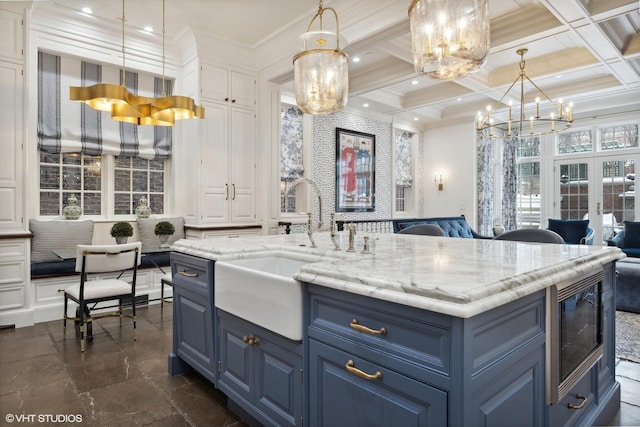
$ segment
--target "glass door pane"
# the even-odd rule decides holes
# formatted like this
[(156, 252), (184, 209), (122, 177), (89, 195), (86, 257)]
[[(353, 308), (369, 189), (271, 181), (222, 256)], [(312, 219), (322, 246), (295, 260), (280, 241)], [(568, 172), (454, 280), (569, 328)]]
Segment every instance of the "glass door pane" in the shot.
[(590, 195), (589, 192), (589, 165), (586, 161), (579, 163), (560, 164), (559, 167), (560, 174), (559, 179), (560, 196), (559, 213), (561, 219), (582, 219), (588, 216)]
[(609, 158), (606, 160), (602, 160), (602, 200), (601, 204), (602, 226), (602, 239), (605, 241), (614, 237), (615, 233), (620, 230), (624, 221), (636, 221), (635, 204), (635, 160), (630, 158)]

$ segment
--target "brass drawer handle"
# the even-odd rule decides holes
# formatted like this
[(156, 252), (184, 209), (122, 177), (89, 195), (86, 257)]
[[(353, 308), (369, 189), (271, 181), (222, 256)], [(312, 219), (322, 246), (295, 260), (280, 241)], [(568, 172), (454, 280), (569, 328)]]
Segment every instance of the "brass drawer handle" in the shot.
[(181, 270), (177, 273), (185, 277), (193, 278), (198, 277), (198, 273), (195, 272), (193, 273), (188, 272), (184, 270)]
[(387, 329), (384, 327), (379, 328), (381, 329), (375, 330), (371, 329), (365, 326), (360, 325), (357, 320), (358, 319), (353, 318), (350, 324), (351, 328), (352, 328), (360, 332), (362, 332), (374, 335), (384, 335), (387, 333)]
[(225, 183), (225, 200), (228, 200), (229, 198), (229, 188), (228, 183)]
[(382, 373), (378, 371), (376, 371), (376, 373), (372, 375), (364, 372), (354, 367), (354, 363), (353, 360), (349, 360), (345, 366), (348, 372), (364, 379), (371, 380), (378, 379), (382, 379)]
[(582, 400), (582, 402), (578, 405), (571, 403), (568, 404), (568, 408), (573, 409), (577, 409), (575, 410), (581, 409), (584, 407), (587, 402), (587, 398), (584, 396), (580, 394), (576, 394), (576, 398)]

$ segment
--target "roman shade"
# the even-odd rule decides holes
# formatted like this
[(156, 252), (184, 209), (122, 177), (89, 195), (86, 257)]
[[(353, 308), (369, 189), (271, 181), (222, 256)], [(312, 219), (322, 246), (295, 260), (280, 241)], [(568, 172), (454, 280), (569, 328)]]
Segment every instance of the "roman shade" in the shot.
[[(90, 86), (97, 83), (105, 82), (120, 83), (120, 69), (86, 62), (39, 51), (38, 58), (38, 146), (40, 150), (52, 153), (71, 152), (92, 155), (108, 154), (117, 156), (138, 157), (149, 159), (163, 159), (171, 157), (172, 128), (160, 126), (142, 126), (111, 120), (110, 113), (93, 110), (87, 104), (69, 100), (69, 86)], [(162, 79), (133, 72), (126, 72), (125, 80), (127, 89), (140, 95), (157, 97), (162, 95)], [(166, 81), (167, 95), (171, 93), (171, 81)]]

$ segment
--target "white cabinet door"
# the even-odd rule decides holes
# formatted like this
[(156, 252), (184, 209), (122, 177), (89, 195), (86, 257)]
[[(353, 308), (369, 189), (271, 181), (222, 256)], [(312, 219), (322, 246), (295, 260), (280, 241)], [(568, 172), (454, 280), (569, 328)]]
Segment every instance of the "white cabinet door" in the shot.
[(243, 106), (252, 108), (256, 108), (256, 80), (254, 76), (245, 73), (229, 70), (225, 68), (203, 63), (202, 68), (202, 98), (212, 100), (216, 102), (225, 102), (234, 105)]
[(248, 109), (232, 107), (218, 103), (205, 103), (207, 113), (203, 123), (203, 137), (201, 145), (201, 165), (203, 180), (202, 215), (201, 219), (203, 223), (254, 223), (256, 218), (255, 195), (256, 167), (256, 124), (255, 111)]
[(13, 12), (6, 10), (0, 9), (0, 56), (21, 60), (24, 58), (23, 52), (23, 16), (21, 13)]
[(256, 220), (255, 195), (256, 169), (256, 120), (254, 110), (231, 107), (230, 165), (231, 179), (231, 222), (250, 222)]
[(228, 122), (229, 109), (225, 104), (205, 103), (206, 116), (203, 122), (203, 128), (201, 144), (201, 168), (203, 179), (202, 215), (201, 220), (208, 223), (225, 223), (229, 221), (229, 204), (230, 196), (228, 140), (229, 142)]
[(230, 84), (231, 102), (236, 105), (254, 108), (256, 107), (256, 80), (253, 76), (238, 72), (232, 71), (230, 74)]

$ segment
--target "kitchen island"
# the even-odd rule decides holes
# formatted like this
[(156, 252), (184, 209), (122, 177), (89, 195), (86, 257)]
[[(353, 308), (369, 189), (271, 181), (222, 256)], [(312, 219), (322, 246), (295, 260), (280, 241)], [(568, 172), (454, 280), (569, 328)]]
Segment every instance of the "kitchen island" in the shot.
[[(357, 236), (356, 252), (346, 252), (347, 232), (337, 233), (341, 251), (335, 251), (327, 233), (313, 234), (318, 247), (312, 249), (307, 236), (302, 234), (175, 242), (172, 269), (174, 280), (174, 352), (169, 355), (169, 372), (176, 375), (191, 367), (199, 370), (228, 396), (231, 407), (250, 420), (269, 425), (491, 425), (559, 425), (607, 423), (619, 407), (619, 387), (614, 374), (614, 262), (624, 256), (617, 248), (573, 245), (560, 245), (370, 233), (371, 253), (362, 253), (362, 235)], [(215, 307), (215, 262), (280, 255), (305, 261), (294, 277), (302, 283), (303, 332), (301, 341), (288, 338)], [(583, 291), (576, 304), (597, 305), (599, 352), (594, 363), (583, 367), (568, 390), (556, 390), (557, 344), (549, 341), (559, 327), (552, 313), (558, 310), (549, 297), (558, 286), (585, 281), (597, 282), (597, 298)], [(274, 310), (283, 310), (273, 301)]]

